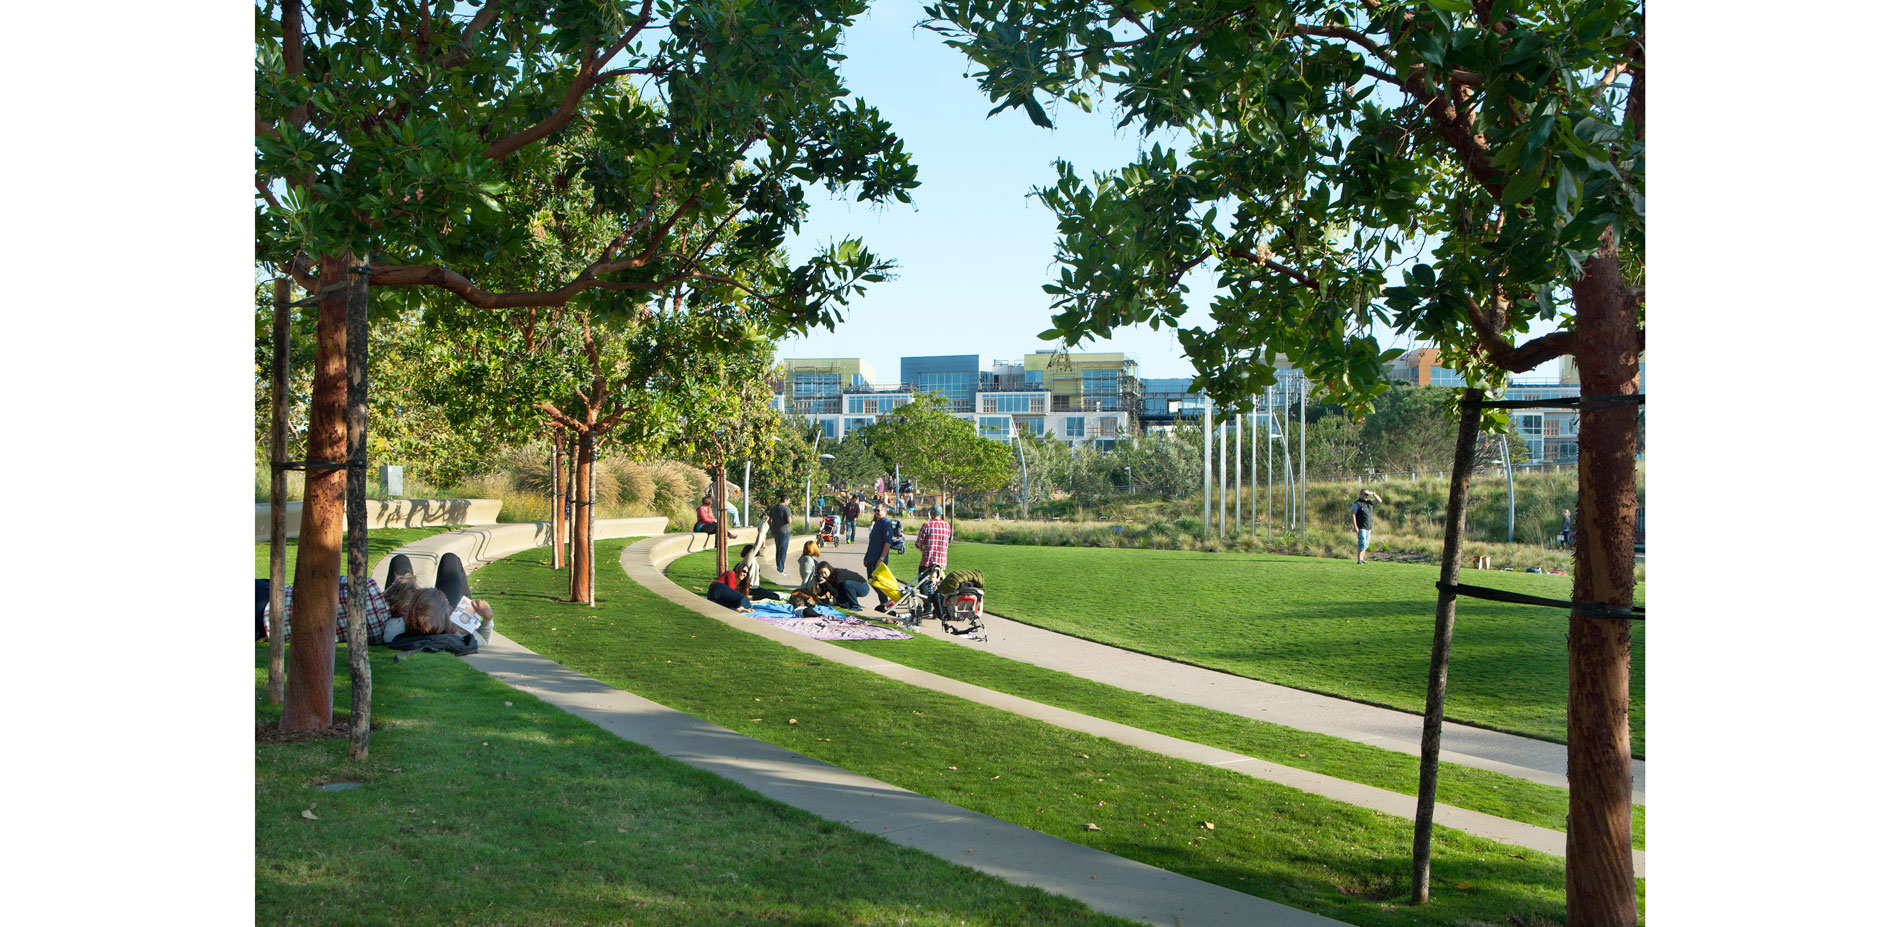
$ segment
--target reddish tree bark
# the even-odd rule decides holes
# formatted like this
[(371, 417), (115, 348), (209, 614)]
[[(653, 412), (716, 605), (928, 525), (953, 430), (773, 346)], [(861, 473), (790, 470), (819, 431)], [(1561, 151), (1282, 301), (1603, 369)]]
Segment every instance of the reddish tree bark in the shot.
[[(335, 612), (338, 604), (345, 469), (307, 469), (301, 522), (299, 559), (294, 578), (293, 609), (285, 704), (280, 726), (284, 730), (326, 729), (331, 723), (335, 645)], [(325, 293), (317, 303), (316, 358), (306, 456), (309, 461), (343, 461), (346, 455), (347, 361), (347, 293), (339, 284), (346, 279), (352, 255), (325, 256), (320, 263), (320, 280)]]
[[(1569, 820), (1566, 841), (1566, 892), (1568, 920), (1576, 924), (1635, 927), (1636, 917), (1631, 810), (1632, 774), (1628, 717), (1631, 640), (1628, 620), (1583, 617), (1574, 610), (1570, 618), (1568, 729)], [(1639, 407), (1632, 403), (1581, 412), (1579, 432), (1579, 512), (1583, 543), (1577, 549), (1572, 600), (1630, 607), (1634, 582), (1635, 440)], [(1574, 290), (1581, 392), (1585, 397), (1626, 395), (1638, 392), (1639, 359), (1643, 344), (1633, 301), (1624, 281), (1612, 232), (1607, 231)]]
[(571, 601), (578, 603), (591, 603), (593, 596), (592, 582), (593, 570), (593, 526), (592, 510), (594, 502), (592, 489), (596, 450), (596, 439), (591, 429), (580, 431), (578, 451), (576, 455), (577, 473), (572, 492), (577, 497), (573, 524), (574, 552), (570, 568), (570, 585)]

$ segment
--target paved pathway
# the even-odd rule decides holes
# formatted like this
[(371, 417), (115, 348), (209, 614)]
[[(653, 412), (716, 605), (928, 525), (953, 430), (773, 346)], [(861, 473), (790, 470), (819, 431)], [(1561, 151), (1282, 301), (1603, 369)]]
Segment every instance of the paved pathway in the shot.
[[(500, 635), (469, 661), (514, 686), (621, 736), (810, 812), (1012, 881), (1073, 897), (1100, 911), (1154, 924), (1316, 927), (1339, 922), (1122, 858), (931, 799), (742, 735), (611, 687), (538, 656)], [(1282, 766), (1016, 698), (803, 637), (722, 609), (668, 581), (659, 570), (683, 549), (676, 536), (631, 544), (621, 562), (631, 577), (682, 606), (804, 651), (1022, 714), (1160, 752), (1230, 769), (1408, 818), (1416, 801), (1409, 797)], [(1120, 654), (1129, 653), (992, 617), (991, 640), (1004, 655), (1094, 678), (1094, 674), (1062, 666), (1065, 641)], [(1440, 804), (1435, 817), (1444, 826), (1561, 855), (1562, 834)], [(1178, 677), (1163, 671), (1153, 694), (1204, 705)], [(1157, 671), (1144, 660), (1198, 673), (1210, 672), (1145, 656), (1130, 666), (1135, 678)], [(1103, 680), (1139, 691), (1150, 691), (1126, 678)], [(777, 572), (769, 554), (761, 559), (769, 575), (794, 580)], [(855, 561), (855, 553), (827, 549), (827, 557)], [(1636, 872), (1644, 872), (1643, 853), (1636, 853)], [(1252, 716), (1223, 703), (1208, 706)]]
[[(1416, 813), (1416, 797), (1340, 779), (1058, 708), (888, 661), (876, 655), (806, 638), (715, 605), (664, 577), (664, 567), (690, 548), (704, 549), (680, 534), (638, 542), (625, 549), (620, 562), (631, 578), (672, 602), (744, 631), (767, 637), (813, 655), (1038, 720), (1165, 755), (1223, 768), (1410, 820)], [(1442, 803), (1435, 805), (1434, 824), (1560, 857), (1566, 853), (1564, 833)], [(1049, 635), (1059, 646), (1065, 641), (1073, 663), (1128, 661), (1128, 665), (1159, 673), (1190, 671), (1229, 680), (1237, 678), (1065, 636)], [(795, 557), (787, 555), (788, 576), (777, 571), (775, 554), (769, 550), (759, 558), (766, 576), (795, 583)], [(826, 548), (825, 559), (860, 565), (861, 543), (854, 554), (850, 544), (841, 549)], [(1367, 706), (1300, 692), (1301, 696), (1363, 709)], [(1633, 862), (1639, 878), (1646, 872), (1644, 852), (1636, 851)], [(1415, 716), (1373, 708), (1377, 712), (1417, 720)], [(1104, 682), (1133, 689), (1118, 679), (1106, 678)], [(1002, 640), (993, 624), (990, 637), (993, 642)], [(801, 548), (806, 537), (794, 538), (794, 549)], [(1215, 703), (1209, 707), (1233, 711), (1229, 705)], [(1001, 654), (1022, 660), (1014, 651)]]
[(539, 656), (497, 633), (489, 645), (466, 660), (511, 686), (591, 722), (616, 735), (745, 786), (772, 799), (1020, 885), (1032, 886), (1079, 900), (1098, 911), (1146, 923), (1176, 927), (1348, 927), (1341, 922), (1090, 848), (914, 793), (746, 736), (612, 687)]
[[(986, 616), (990, 640), (979, 644), (945, 633), (933, 623), (924, 626), (925, 633), (1027, 663), (1138, 692), (1419, 756), (1423, 717), (1211, 670), (1053, 632), (995, 615)], [(1442, 729), (1440, 761), (1495, 771), (1543, 784), (1568, 788), (1565, 745), (1448, 722)], [(842, 562), (854, 570), (860, 569), (864, 547), (862, 526), (859, 542), (826, 549), (825, 559)], [(761, 560), (767, 578), (796, 585), (795, 557), (787, 560), (790, 575), (776, 573), (774, 560), (769, 555)], [(1633, 762), (1634, 803), (1645, 804), (1645, 762)], [(949, 560), (957, 562), (954, 545)]]

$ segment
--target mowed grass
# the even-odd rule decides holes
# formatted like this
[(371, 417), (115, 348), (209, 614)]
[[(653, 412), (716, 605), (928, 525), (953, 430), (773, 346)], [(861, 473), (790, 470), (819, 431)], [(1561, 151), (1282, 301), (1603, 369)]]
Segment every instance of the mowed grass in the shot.
[[(950, 566), (984, 570), (987, 608), (1000, 615), (1087, 639), (1279, 684), (1422, 714), (1433, 628), (1438, 566), (1266, 555), (1087, 548), (1031, 547), (966, 543), (952, 545)], [(1458, 603), (1445, 712), (1451, 720), (1563, 743), (1566, 725), (1568, 616), (1563, 610), (1462, 598)], [(1465, 570), (1464, 583), (1565, 600), (1571, 597), (1570, 576)], [(1633, 621), (1630, 724), (1634, 754), (1644, 755), (1644, 626)], [(893, 572), (912, 576), (913, 558)]]
[[(1559, 859), (1441, 829), (1434, 851), (1435, 901), (1422, 911), (1408, 906), (1411, 823), (1224, 770), (1165, 757), (937, 693), (802, 653), (672, 604), (609, 567), (599, 571), (599, 608), (561, 604), (562, 579), (546, 567), (546, 551), (527, 551), (486, 567), (470, 578), (476, 589), (496, 606), (498, 631), (551, 658), (604, 682), (789, 749), (977, 811), (1202, 880), (1368, 927), (1562, 921), (1563, 870)], [(625, 541), (601, 542), (602, 565), (616, 564)]]
[[(966, 646), (919, 635), (908, 641), (837, 642), (838, 646), (870, 653), (891, 661), (1052, 706), (1314, 772), (1410, 795), (1417, 795), (1418, 758), (1403, 753), (1131, 691), (984, 652), (980, 646)], [(1568, 791), (1490, 771), (1441, 762), (1437, 796), (1440, 802), (1560, 831), (1567, 827)], [(671, 562), (665, 573), (678, 584), (696, 591), (712, 581), (713, 553), (697, 552)], [(1635, 848), (1645, 849), (1645, 808), (1633, 807)]]
[[(386, 529), (369, 529), (367, 542), (368, 564), (372, 570), (379, 559), (402, 546), (441, 533), (454, 530), (462, 526)], [(268, 578), (270, 574), (270, 542), (255, 543), (256, 555), (255, 578)], [(298, 549), (298, 539), (293, 538), (286, 541), (285, 583), (294, 583)], [(346, 530), (343, 536), (343, 544), (339, 567), (340, 574), (347, 571), (349, 534)], [(380, 585), (383, 577), (374, 577)]]
[[(631, 743), (510, 688), (446, 654), (416, 654), (396, 663), (390, 650), (373, 650), (375, 729), (368, 762), (347, 761), (345, 740), (256, 746), (255, 859), (256, 921), (261, 924), (410, 925), (740, 924), (745, 925), (1055, 925), (1127, 927), (1131, 922), (1094, 913), (1076, 901), (1008, 883), (812, 816)], [(335, 679), (338, 717), (348, 715), (347, 670)], [(361, 789), (324, 794), (312, 786), (333, 781), (363, 782)], [(261, 694), (265, 648), (259, 647), (256, 673)], [(267, 706), (259, 720), (276, 720)]]

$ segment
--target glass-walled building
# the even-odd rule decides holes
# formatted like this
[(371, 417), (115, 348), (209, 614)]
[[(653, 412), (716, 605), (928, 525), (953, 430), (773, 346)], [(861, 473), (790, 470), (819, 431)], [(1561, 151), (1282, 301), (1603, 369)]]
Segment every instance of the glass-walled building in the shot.
[(975, 412), (975, 395), (979, 387), (980, 368), (978, 355), (949, 355), (940, 356), (904, 357), (900, 359), (900, 381), (903, 386), (918, 392), (934, 392), (944, 397), (950, 412)]

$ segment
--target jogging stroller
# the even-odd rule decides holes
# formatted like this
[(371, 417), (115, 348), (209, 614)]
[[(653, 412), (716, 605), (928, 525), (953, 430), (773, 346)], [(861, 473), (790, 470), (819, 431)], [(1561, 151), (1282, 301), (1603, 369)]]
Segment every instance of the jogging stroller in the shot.
[(893, 611), (903, 626), (915, 631), (925, 619), (935, 618), (948, 634), (967, 637), (974, 642), (987, 642), (987, 634), (983, 619), (983, 579), (980, 571), (968, 570), (944, 574), (940, 567), (932, 566), (918, 577), (914, 584), (905, 584)]
[(901, 521), (891, 518), (892, 528), (889, 550), (889, 555), (903, 555), (906, 551), (906, 541)]
[(840, 530), (838, 516), (831, 514), (826, 514), (821, 521), (816, 540), (821, 547), (828, 545), (836, 547), (840, 544)]

